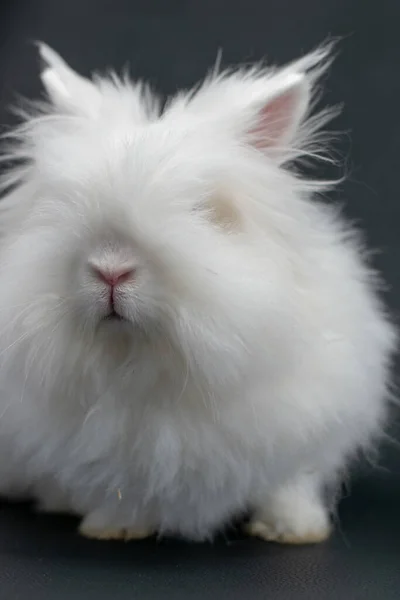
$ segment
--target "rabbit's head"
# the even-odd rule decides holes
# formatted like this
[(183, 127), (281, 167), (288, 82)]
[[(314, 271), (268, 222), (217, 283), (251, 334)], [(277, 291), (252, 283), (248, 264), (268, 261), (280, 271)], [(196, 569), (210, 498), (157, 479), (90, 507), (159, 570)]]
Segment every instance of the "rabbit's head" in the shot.
[(190, 360), (218, 371), (225, 356), (234, 370), (257, 349), (269, 318), (272, 335), (277, 318), (285, 309), (284, 284), (287, 259), (281, 224), (291, 220), (286, 211), (302, 185), (284, 166), (306, 150), (320, 121), (306, 119), (313, 82), (323, 67), (326, 50), (318, 51), (280, 70), (247, 70), (211, 75), (197, 90), (172, 98), (161, 112), (159, 101), (145, 86), (112, 77), (83, 79), (47, 46), (40, 46), (44, 65), (41, 77), (50, 100), (17, 131), (12, 157), (23, 159), (23, 165), (4, 178), (7, 183), (17, 180), (18, 186), (3, 202), (3, 223), (8, 210), (12, 217), (3, 242), (2, 292), (17, 304), (23, 300), (29, 309), (19, 315), (34, 329), (50, 321), (53, 331), (60, 323), (78, 334), (117, 340), (120, 335), (132, 340), (164, 337)]

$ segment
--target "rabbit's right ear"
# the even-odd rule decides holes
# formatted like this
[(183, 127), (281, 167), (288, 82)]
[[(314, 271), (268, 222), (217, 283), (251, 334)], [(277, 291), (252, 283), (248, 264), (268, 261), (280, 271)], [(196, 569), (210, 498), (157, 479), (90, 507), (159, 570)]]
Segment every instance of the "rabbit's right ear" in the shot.
[(84, 114), (89, 117), (93, 117), (97, 115), (101, 104), (101, 94), (92, 81), (83, 77), (74, 71), (57, 53), (44, 43), (39, 43), (39, 53), (43, 63), (41, 74), (41, 79), (48, 95), (55, 106), (63, 110), (71, 112)]

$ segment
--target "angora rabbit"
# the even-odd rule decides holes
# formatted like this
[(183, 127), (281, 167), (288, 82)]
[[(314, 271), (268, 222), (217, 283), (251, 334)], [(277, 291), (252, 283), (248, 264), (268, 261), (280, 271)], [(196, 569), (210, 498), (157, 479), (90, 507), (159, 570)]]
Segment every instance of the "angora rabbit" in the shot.
[(196, 540), (209, 538), (237, 515), (250, 513), (245, 530), (264, 539), (290, 543), (311, 543), (327, 539), (332, 525), (324, 489), (339, 477), (351, 459), (377, 441), (387, 419), (390, 364), (396, 336), (376, 293), (373, 273), (365, 266), (355, 238), (333, 211), (318, 203), (313, 196), (324, 185), (301, 177), (292, 166), (298, 159), (319, 153), (320, 129), (330, 116), (329, 111), (310, 115), (316, 82), (330, 60), (326, 47), (280, 69), (246, 69), (211, 75), (193, 91), (178, 94), (163, 107), (146, 86), (115, 77), (86, 79), (75, 73), (56, 53), (43, 44), (39, 49), (45, 65), (41, 77), (50, 99), (12, 135), (7, 157), (18, 161), (3, 177), (3, 188), (9, 190), (0, 205), (0, 493), (8, 497), (34, 498), (41, 510), (70, 512), (82, 517), (80, 533), (98, 539), (140, 538), (154, 533), (177, 535)]

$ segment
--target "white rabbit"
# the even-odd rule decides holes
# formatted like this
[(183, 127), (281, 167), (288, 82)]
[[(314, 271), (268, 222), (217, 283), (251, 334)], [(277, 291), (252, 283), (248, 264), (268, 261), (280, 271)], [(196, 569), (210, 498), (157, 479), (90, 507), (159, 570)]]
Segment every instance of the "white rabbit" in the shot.
[(58, 55), (44, 45), (39, 48), (45, 65), (41, 76), (50, 100), (16, 132), (8, 157), (23, 160), (3, 176), (3, 188), (16, 184), (0, 204), (0, 494), (35, 498), (43, 510), (73, 512), (82, 517), (81, 534), (97, 538), (139, 538), (153, 533), (179, 535), (196, 540), (208, 538), (241, 512), (252, 512), (246, 531), (266, 539), (290, 543), (323, 541), (331, 531), (330, 518), (323, 491), (362, 449), (369, 449), (382, 433), (389, 410), (390, 364), (396, 337), (375, 290), (375, 276), (365, 265), (354, 236), (331, 209), (318, 203), (314, 196), (325, 184), (303, 179), (291, 166), (296, 159), (320, 153), (318, 132), (330, 116), (329, 111), (310, 116), (314, 86), (330, 60), (325, 47), (281, 69), (250, 69), (210, 75), (200, 87), (172, 98), (163, 109), (147, 87), (110, 77), (87, 80), (73, 72)]

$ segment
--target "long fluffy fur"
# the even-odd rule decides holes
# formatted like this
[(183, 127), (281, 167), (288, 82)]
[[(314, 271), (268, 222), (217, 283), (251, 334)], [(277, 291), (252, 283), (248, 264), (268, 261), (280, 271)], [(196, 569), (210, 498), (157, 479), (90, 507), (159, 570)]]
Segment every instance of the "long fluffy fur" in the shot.
[[(49, 510), (68, 509), (86, 518), (92, 528), (143, 528), (203, 539), (243, 509), (255, 509), (304, 473), (312, 472), (319, 487), (331, 481), (356, 453), (378, 439), (387, 418), (390, 361), (396, 336), (376, 292), (374, 274), (364, 263), (355, 237), (334, 210), (318, 204), (314, 195), (327, 184), (303, 179), (288, 166), (298, 159), (321, 154), (322, 129), (332, 112), (313, 113), (313, 94), (330, 58), (326, 47), (282, 69), (253, 69), (211, 74), (196, 90), (173, 97), (164, 110), (145, 86), (112, 78), (96, 78), (88, 97), (46, 103), (9, 137), (5, 158), (20, 162), (3, 176), (3, 189), (13, 187), (0, 204), (0, 453), (8, 458), (0, 464), (0, 491), (7, 495), (33, 496)], [(291, 139), (272, 148), (254, 147), (251, 134), (257, 127), (258, 113), (249, 99), (263, 95), (297, 72), (305, 75), (309, 91), (307, 107)], [(86, 267), (90, 258), (99, 261), (134, 260), (138, 279), (125, 287), (118, 302), (126, 323), (103, 324), (105, 295)]]

